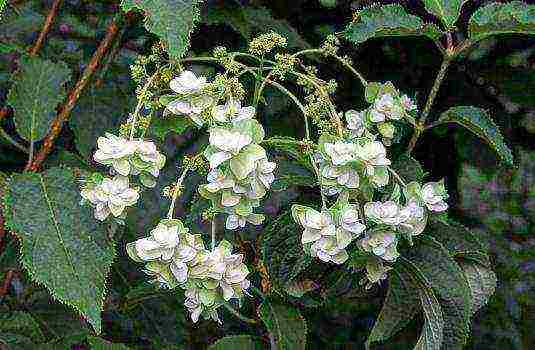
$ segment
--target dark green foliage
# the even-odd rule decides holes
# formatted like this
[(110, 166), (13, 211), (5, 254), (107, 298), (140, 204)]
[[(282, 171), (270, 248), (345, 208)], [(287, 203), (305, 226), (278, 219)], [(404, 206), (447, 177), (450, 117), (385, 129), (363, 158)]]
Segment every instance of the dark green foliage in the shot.
[(263, 301), (258, 310), (258, 314), (273, 337), (277, 349), (286, 350), (304, 350), (306, 346), (306, 339), (307, 327), (305, 321), (299, 312), (295, 307), (285, 304), (272, 298), (268, 298)]

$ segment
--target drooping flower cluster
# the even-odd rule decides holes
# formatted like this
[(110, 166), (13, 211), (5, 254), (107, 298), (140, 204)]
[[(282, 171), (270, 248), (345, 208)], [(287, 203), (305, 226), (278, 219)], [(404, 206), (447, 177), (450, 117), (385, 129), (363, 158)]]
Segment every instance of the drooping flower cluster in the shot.
[(185, 305), (189, 312), (193, 321), (197, 322), (201, 315), (205, 318), (211, 318), (219, 322), (217, 311), (218, 307), (225, 301), (233, 299), (241, 300), (245, 291), (249, 288), (250, 283), (247, 277), (249, 273), (248, 269), (243, 262), (243, 254), (232, 254), (232, 245), (227, 241), (222, 240), (216, 248), (210, 251), (205, 248), (201, 235), (190, 233), (180, 220), (172, 219), (166, 219), (161, 221), (151, 232), (149, 237), (143, 238), (131, 243), (127, 244), (127, 252), (134, 261), (146, 263), (145, 270), (148, 275), (152, 276), (154, 281), (167, 288), (174, 288), (178, 286), (185, 290)]

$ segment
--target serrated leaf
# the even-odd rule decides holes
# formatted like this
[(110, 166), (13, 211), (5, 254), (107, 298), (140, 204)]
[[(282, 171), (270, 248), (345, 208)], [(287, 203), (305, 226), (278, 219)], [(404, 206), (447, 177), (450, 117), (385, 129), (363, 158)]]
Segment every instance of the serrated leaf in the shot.
[(496, 288), (497, 282), (496, 274), (489, 268), (477, 263), (473, 262), (460, 261), (459, 264), (463, 271), (469, 285), (471, 294), (471, 311), (473, 315), (487, 303), (489, 299), (494, 293)]
[(176, 59), (182, 58), (186, 53), (190, 45), (190, 37), (199, 19), (199, 6), (202, 0), (122, 0), (121, 4), (122, 8), (125, 12), (135, 9), (139, 9), (145, 12), (145, 26), (147, 30), (161, 38), (166, 43), (169, 55)]
[(431, 237), (422, 234), (418, 240), (414, 247), (405, 254), (406, 259), (417, 268), (429, 283), (439, 298), (444, 318), (444, 337), (442, 349), (462, 349), (465, 344), (469, 334), (470, 306), (470, 294), (469, 287), (461, 269), (441, 244)]
[(54, 168), (38, 174), (32, 173), (16, 174), (10, 179), (4, 201), (6, 222), (12, 231), (17, 233), (21, 241), (21, 261), (33, 280), (45, 286), (57, 300), (75, 308), (91, 323), (98, 334), (101, 330), (100, 313), (102, 309), (105, 290), (105, 279), (114, 257), (114, 248), (103, 225), (97, 224), (89, 207), (81, 207), (78, 187), (71, 170), (64, 168)]
[(266, 326), (269, 332), (273, 335), (278, 350), (304, 350), (306, 346), (306, 337), (307, 329), (305, 321), (297, 309), (292, 306), (270, 298), (264, 300), (258, 309), (258, 314)]
[(266, 348), (260, 338), (248, 335), (237, 335), (235, 336), (227, 336), (220, 339), (210, 346), (207, 350), (261, 350)]
[(402, 329), (412, 319), (414, 315), (419, 309), (419, 300), (418, 295), (414, 293), (415, 287), (410, 280), (405, 280), (397, 273), (392, 273), (389, 277), (389, 289), (380, 313), (368, 338), (366, 344), (368, 348), (374, 342), (385, 341)]
[(463, 4), (469, 0), (423, 0), (426, 10), (434, 15), (439, 18), (442, 22), (448, 29), (453, 28), (459, 17)]
[(504, 140), (497, 126), (485, 110), (472, 106), (458, 106), (449, 109), (441, 114), (439, 119), (439, 123), (456, 123), (466, 128), (487, 142), (504, 162), (509, 166), (513, 166), (513, 157), (511, 152)]
[(370, 39), (391, 36), (426, 36), (433, 40), (437, 40), (442, 34), (439, 28), (432, 24), (426, 24), (418, 17), (407, 13), (405, 9), (399, 4), (390, 4), (381, 6), (370, 6), (359, 11), (356, 16), (356, 19), (347, 26), (344, 32), (344, 37), (348, 40), (358, 45)]
[(96, 146), (96, 140), (106, 132), (116, 133), (114, 129), (118, 126), (120, 121), (125, 118), (132, 109), (134, 100), (130, 94), (132, 92), (125, 89), (120, 85), (112, 81), (107, 81), (101, 86), (92, 85), (79, 100), (72, 112), (69, 121), (69, 125), (73, 131), (76, 142), (76, 147), (81, 154), (86, 158), (90, 158), (93, 150)]
[(418, 182), (422, 182), (425, 174), (424, 169), (418, 161), (408, 154), (403, 154), (394, 161), (392, 165), (392, 169), (396, 171), (399, 176), (407, 183), (414, 181)]
[(410, 281), (417, 286), (417, 291), (423, 311), (425, 320), (422, 332), (414, 349), (415, 350), (440, 350), (444, 339), (444, 325), (445, 321), (441, 307), (430, 283), (422, 272), (411, 261), (404, 258), (400, 258), (400, 263), (398, 263), (396, 269), (399, 273), (402, 280)]
[(269, 223), (264, 229), (261, 242), (262, 258), (267, 269), (271, 280), (277, 286), (282, 288), (294, 279), (311, 264), (312, 258), (303, 251), (301, 240), (301, 228), (294, 222), (290, 209), (282, 214), (275, 220)]
[(91, 336), (87, 336), (87, 340), (91, 348), (91, 350), (126, 350), (130, 349), (130, 348), (123, 344), (112, 343), (104, 339), (97, 337)]
[(507, 3), (490, 3), (476, 10), (470, 18), (468, 27), (470, 39), (474, 41), (479, 41), (489, 36), (503, 34), (512, 34), (516, 33), (523, 34), (535, 34), (535, 5), (530, 5), (520, 1), (512, 1)]
[(149, 128), (147, 132), (149, 136), (153, 137), (163, 142), (168, 133), (173, 132), (177, 134), (181, 134), (194, 125), (189, 119), (181, 116), (167, 116), (165, 117), (156, 117), (152, 118)]
[(14, 119), (18, 134), (26, 140), (30, 142), (40, 141), (48, 133), (51, 122), (56, 115), (56, 106), (65, 98), (65, 91), (62, 85), (70, 79), (70, 70), (63, 62), (57, 63), (36, 57), (21, 57), (20, 71), (15, 74), (14, 83), (8, 95), (7, 103), (14, 109)]

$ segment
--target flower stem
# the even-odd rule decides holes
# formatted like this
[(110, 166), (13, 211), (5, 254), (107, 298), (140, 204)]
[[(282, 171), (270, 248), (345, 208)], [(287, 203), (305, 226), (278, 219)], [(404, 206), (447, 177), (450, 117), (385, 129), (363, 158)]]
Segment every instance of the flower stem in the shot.
[(172, 219), (173, 218), (176, 201), (180, 192), (180, 190), (183, 181), (190, 169), (189, 167), (186, 167), (181, 175), (178, 179), (173, 190), (172, 198), (170, 207), (168, 211), (167, 217), (168, 219)]
[(144, 104), (144, 98), (148, 89), (156, 78), (159, 72), (158, 71), (152, 75), (145, 84), (139, 94), (138, 98), (138, 102), (134, 111), (131, 122), (132, 123), (130, 133), (130, 140), (133, 140), (135, 131), (136, 121), (138, 116), (141, 109)]

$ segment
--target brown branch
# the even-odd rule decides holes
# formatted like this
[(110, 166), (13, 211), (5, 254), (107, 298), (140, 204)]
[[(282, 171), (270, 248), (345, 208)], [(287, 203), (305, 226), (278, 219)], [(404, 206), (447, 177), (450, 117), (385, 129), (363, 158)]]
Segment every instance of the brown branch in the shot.
[(108, 26), (106, 34), (84, 71), (81, 77), (68, 95), (66, 103), (61, 107), (59, 113), (52, 122), (50, 132), (45, 138), (41, 148), (34, 158), (32, 162), (27, 165), (25, 170), (34, 172), (38, 171), (47, 156), (51, 151), (55, 140), (61, 131), (63, 124), (70, 118), (70, 113), (74, 107), (82, 92), (89, 82), (92, 76), (99, 66), (101, 61), (110, 47), (119, 30), (119, 26), (116, 19)]
[(31, 56), (35, 56), (40, 49), (42, 47), (47, 35), (51, 28), (59, 8), (62, 0), (55, 0), (46, 18), (42, 29), (39, 35), (37, 40), (32, 47), (28, 51)]
[(9, 289), (9, 287), (13, 278), (15, 277), (15, 272), (11, 270), (10, 270), (6, 273), (4, 281), (1, 288), (0, 289), (0, 298), (6, 295)]

